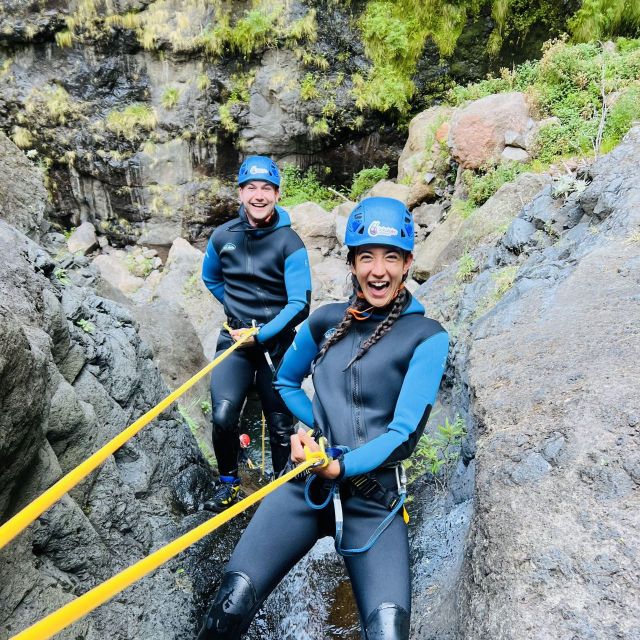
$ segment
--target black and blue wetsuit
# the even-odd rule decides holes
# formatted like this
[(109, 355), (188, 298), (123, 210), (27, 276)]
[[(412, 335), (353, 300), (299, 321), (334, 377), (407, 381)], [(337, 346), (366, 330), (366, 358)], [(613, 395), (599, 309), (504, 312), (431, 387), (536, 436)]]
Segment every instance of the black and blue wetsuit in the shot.
[[(374, 315), (363, 321), (353, 322), (348, 333), (316, 362), (318, 353), (344, 316), (347, 304), (329, 304), (316, 310), (298, 332), (279, 369), (275, 384), (290, 410), (304, 423), (326, 436), (332, 446), (349, 447), (342, 460), (343, 479), (339, 482), (344, 514), (342, 548), (365, 548), (373, 532), (389, 515), (389, 507), (354, 490), (348, 479), (371, 472), (379, 484), (390, 492), (397, 489), (396, 464), (411, 454), (424, 427), (438, 390), (448, 353), (448, 335), (437, 322), (424, 317), (424, 308), (410, 296), (404, 310), (388, 332), (358, 360), (347, 366), (383, 317)], [(246, 630), (257, 608), (289, 570), (322, 536), (335, 535), (336, 523), (332, 502), (322, 509), (312, 510), (306, 501), (303, 482), (291, 482), (269, 495), (258, 509), (232, 555), (220, 589), (198, 639), (203, 640), (229, 640), (237, 638)], [(364, 552), (344, 557), (352, 583), (366, 639), (408, 640), (411, 596), (408, 535), (402, 515), (399, 511), (371, 548)], [(301, 389), (302, 380), (312, 371), (315, 393), (312, 402)], [(321, 480), (311, 485), (322, 493)]]
[[(202, 269), (202, 278), (209, 290), (223, 304), (230, 328), (250, 327), (254, 322), (261, 327), (256, 337), (257, 346), (238, 349), (212, 371), (211, 390), (213, 414), (213, 442), (220, 474), (224, 476), (237, 476), (238, 438), (239, 416), (250, 385), (255, 382), (269, 428), (274, 468), (278, 472), (288, 459), (293, 419), (273, 387), (273, 373), (265, 357), (266, 350), (276, 366), (293, 339), (296, 325), (308, 316), (311, 290), (311, 279), (306, 249), (301, 239), (291, 227), (289, 214), (277, 206), (271, 223), (265, 227), (253, 227), (248, 223), (244, 209), (240, 209), (239, 216), (215, 229), (209, 241)], [(234, 343), (228, 331), (222, 331), (217, 344), (217, 353), (224, 351)]]

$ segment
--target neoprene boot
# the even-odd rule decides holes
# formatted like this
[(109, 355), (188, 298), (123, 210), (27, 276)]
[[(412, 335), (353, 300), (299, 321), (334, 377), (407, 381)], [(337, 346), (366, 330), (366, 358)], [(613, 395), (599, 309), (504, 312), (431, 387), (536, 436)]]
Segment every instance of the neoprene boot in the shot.
[(393, 603), (381, 603), (370, 615), (366, 622), (365, 629), (365, 636), (366, 640), (408, 640), (410, 627), (409, 620), (409, 613), (403, 608)]
[(243, 632), (247, 629), (255, 612), (256, 604), (256, 597), (255, 590), (248, 576), (240, 572), (229, 572), (224, 575), (222, 582), (214, 600), (205, 618), (204, 623), (198, 635), (196, 640), (238, 640)]
[(272, 458), (272, 463), (274, 471), (276, 477), (284, 468), (290, 457), (290, 438), (293, 433), (293, 419), (290, 414), (278, 413), (273, 412), (265, 417), (269, 430), (270, 443)]

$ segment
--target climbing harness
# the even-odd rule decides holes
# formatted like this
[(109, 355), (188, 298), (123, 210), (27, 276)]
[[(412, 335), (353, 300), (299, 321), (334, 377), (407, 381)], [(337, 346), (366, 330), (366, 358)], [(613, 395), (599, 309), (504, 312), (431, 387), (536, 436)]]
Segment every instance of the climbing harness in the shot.
[[(343, 556), (353, 556), (367, 551), (374, 546), (380, 536), (392, 522), (396, 514), (402, 509), (405, 523), (409, 523), (409, 517), (405, 507), (407, 479), (404, 468), (400, 463), (394, 466), (396, 477), (397, 493), (384, 488), (374, 475), (369, 473), (356, 476), (347, 480), (350, 487), (365, 498), (373, 499), (387, 508), (390, 512), (378, 526), (365, 545), (359, 548), (345, 549), (342, 545), (343, 525), (344, 521), (339, 480), (331, 481), (326, 498), (320, 503), (315, 503), (311, 497), (311, 486), (318, 476), (310, 474), (305, 484), (304, 495), (307, 505), (314, 510), (324, 509), (333, 500), (335, 519), (335, 548), (337, 553)], [(326, 450), (332, 460), (349, 451), (347, 447), (331, 447)]]
[(0, 527), (0, 550), (64, 495), (85, 478), (112, 454), (134, 436), (145, 426), (166, 409), (176, 400), (245, 342), (259, 331), (259, 327), (252, 327), (243, 332), (238, 341), (160, 402), (83, 462), (68, 473), (56, 483)]
[(13, 637), (9, 640), (46, 640), (89, 613), (181, 552), (265, 497), (265, 496), (294, 478), (300, 473), (312, 468), (325, 468), (331, 461), (325, 450), (326, 441), (322, 437), (319, 441), (320, 450), (312, 452), (305, 447), (306, 460), (291, 470), (230, 507), (223, 512), (215, 516), (114, 576)]

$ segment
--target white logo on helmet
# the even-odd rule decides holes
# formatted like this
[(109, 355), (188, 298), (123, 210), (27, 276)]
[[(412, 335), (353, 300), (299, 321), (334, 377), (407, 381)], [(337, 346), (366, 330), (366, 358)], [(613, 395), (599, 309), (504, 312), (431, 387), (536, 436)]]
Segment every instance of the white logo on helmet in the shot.
[(381, 224), (380, 220), (374, 220), (369, 226), (368, 230), (368, 234), (370, 237), (383, 236), (398, 236), (398, 230), (392, 227), (388, 227)]
[(249, 168), (249, 173), (253, 175), (260, 174), (269, 174), (269, 170), (265, 168), (253, 165)]

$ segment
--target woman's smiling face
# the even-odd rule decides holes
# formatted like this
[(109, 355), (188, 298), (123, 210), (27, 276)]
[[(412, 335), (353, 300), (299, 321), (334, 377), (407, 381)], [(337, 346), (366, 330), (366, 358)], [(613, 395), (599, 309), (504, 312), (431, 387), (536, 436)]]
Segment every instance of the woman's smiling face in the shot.
[(405, 275), (408, 271), (413, 261), (413, 256), (393, 247), (381, 245), (366, 245), (356, 249), (354, 262), (351, 266), (351, 271), (355, 276), (368, 303), (374, 307), (379, 308), (385, 307), (393, 300), (403, 281)]

